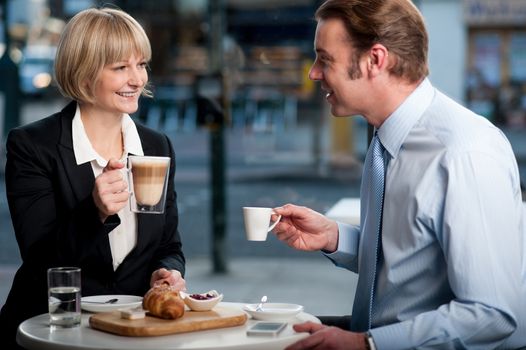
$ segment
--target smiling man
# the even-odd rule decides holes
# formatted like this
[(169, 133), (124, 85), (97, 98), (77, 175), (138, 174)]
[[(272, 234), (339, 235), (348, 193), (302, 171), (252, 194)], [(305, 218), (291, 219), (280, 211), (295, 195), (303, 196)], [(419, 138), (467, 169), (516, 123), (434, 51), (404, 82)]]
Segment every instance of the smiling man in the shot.
[(359, 277), (351, 319), (340, 328), (308, 323), (294, 326), (297, 331), (307, 331), (313, 334), (287, 349), (390, 349), (434, 348), (439, 349), (476, 348), (482, 349), (526, 347), (526, 239), (518, 169), (511, 146), (501, 131), (486, 120), (463, 107), (434, 88), (428, 78), (427, 54), (428, 39), (422, 16), (410, 0), (328, 0), (316, 11), (317, 27), (315, 41), (316, 59), (310, 71), (310, 78), (321, 83), (333, 115), (337, 117), (361, 115), (375, 128), (375, 135), (367, 153), (361, 187), (361, 226), (353, 226), (335, 222), (307, 208), (289, 204), (274, 210), (283, 217), (274, 230), (278, 238), (294, 248), (302, 250), (320, 250), (337, 265), (358, 273)]

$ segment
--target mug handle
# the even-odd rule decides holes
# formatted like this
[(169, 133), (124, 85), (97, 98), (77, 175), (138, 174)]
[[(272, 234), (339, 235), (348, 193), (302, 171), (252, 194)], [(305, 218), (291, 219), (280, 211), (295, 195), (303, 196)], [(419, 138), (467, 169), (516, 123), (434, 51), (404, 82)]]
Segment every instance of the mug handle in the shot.
[[(133, 176), (132, 173), (128, 167), (124, 167), (126, 168), (120, 169), (125, 171), (128, 188), (130, 199), (133, 194), (132, 187), (131, 189), (131, 184), (133, 180)], [(130, 205), (131, 207), (131, 204)]]
[[(279, 215), (277, 220), (268, 228), (267, 232), (269, 232), (278, 224), (281, 219), (281, 217), (283, 216)], [(274, 211), (273, 214), (275, 214)]]

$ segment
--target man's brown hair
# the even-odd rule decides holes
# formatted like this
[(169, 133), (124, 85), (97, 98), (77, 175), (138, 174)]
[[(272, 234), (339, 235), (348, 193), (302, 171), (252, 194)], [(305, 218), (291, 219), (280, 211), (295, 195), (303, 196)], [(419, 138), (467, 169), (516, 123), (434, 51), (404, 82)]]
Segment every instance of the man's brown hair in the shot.
[(350, 39), (350, 43), (355, 51), (349, 74), (353, 78), (359, 78), (360, 72), (357, 65), (360, 57), (375, 44), (382, 44), (388, 49), (390, 55), (394, 55), (395, 63), (389, 68), (389, 72), (397, 77), (403, 78), (412, 83), (418, 82), (428, 74), (427, 56), (428, 52), (428, 37), (423, 18), (414, 4), (409, 0), (327, 0), (317, 10), (315, 16), (318, 21), (320, 20), (337, 18), (343, 21)]

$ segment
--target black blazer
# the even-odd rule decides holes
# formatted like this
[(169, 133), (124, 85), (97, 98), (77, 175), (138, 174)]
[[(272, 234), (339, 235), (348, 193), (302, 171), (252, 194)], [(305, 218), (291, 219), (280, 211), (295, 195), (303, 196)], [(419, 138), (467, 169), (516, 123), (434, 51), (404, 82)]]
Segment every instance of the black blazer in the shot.
[(142, 296), (149, 288), (149, 282), (152, 272), (161, 267), (178, 270), (184, 275), (185, 263), (180, 236), (178, 232), (178, 215), (174, 185), (175, 159), (171, 143), (165, 135), (137, 124), (137, 128), (145, 155), (171, 157), (171, 163), (165, 214), (160, 215), (138, 214), (138, 234), (136, 246), (117, 269), (113, 270), (108, 234), (121, 223), (117, 215), (110, 216), (103, 225), (100, 220), (91, 194), (94, 186), (94, 175), (89, 162), (78, 166), (75, 161), (72, 140), (72, 122), (76, 109), (76, 103), (72, 102), (61, 111), (49, 117), (28, 125), (14, 129), (9, 133), (7, 142), (6, 187), (9, 207), (23, 263), (17, 272), (9, 295), (0, 315), (0, 331), (2, 335), (8, 327), (13, 332), (20, 322), (28, 318), (48, 311), (46, 269), (56, 266), (76, 266), (82, 268), (82, 296), (101, 294), (126, 294)]

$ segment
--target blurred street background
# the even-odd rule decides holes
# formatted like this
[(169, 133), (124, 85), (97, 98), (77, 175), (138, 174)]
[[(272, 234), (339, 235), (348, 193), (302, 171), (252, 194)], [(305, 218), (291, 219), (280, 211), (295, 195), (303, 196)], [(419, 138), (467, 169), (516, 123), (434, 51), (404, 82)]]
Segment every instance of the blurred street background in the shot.
[[(242, 206), (277, 206), (293, 202), (325, 213), (341, 198), (358, 196), (362, 164), (368, 141), (368, 126), (361, 117), (331, 118), (319, 87), (308, 80), (307, 73), (313, 59), (314, 13), (321, 0), (187, 0), (159, 1), (1, 0), (0, 53), (0, 192), (0, 306), (4, 302), (20, 259), (7, 205), (4, 180), (5, 138), (10, 129), (45, 117), (61, 109), (68, 102), (59, 96), (53, 81), (52, 65), (58, 37), (66, 21), (81, 9), (110, 3), (127, 11), (143, 25), (152, 43), (153, 54), (150, 76), (155, 98), (142, 100), (140, 110), (133, 116), (139, 122), (166, 133), (173, 142), (177, 160), (176, 185), (180, 217), (180, 230), (188, 263), (187, 281), (189, 290), (199, 292), (214, 289), (224, 292), (226, 301), (256, 302), (265, 293), (274, 301), (301, 303), (311, 312), (318, 315), (350, 313), (356, 279), (355, 275), (335, 267), (319, 254), (293, 251), (270, 234), (267, 242), (248, 242), (245, 238), (242, 214)], [(415, 2), (425, 17), (430, 37), (430, 80), (438, 89), (497, 124), (510, 139), (519, 163), (522, 181), (526, 182), (526, 0), (420, 0)]]

